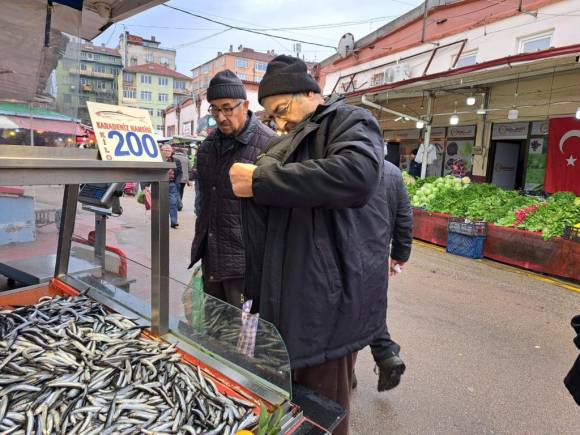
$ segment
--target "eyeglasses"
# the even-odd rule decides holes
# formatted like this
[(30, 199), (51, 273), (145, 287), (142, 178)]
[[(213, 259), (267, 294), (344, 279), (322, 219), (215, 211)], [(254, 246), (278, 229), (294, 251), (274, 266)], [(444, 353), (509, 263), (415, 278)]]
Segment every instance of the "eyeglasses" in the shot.
[(273, 112), (271, 118), (282, 118), (286, 116), (290, 110), (292, 103), (294, 99), (294, 96), (292, 96), (286, 105), (277, 108), (275, 112)]
[(220, 112), (224, 114), (224, 116), (228, 117), (232, 116), (234, 110), (238, 107), (244, 102), (240, 100), (237, 104), (232, 107), (225, 107), (221, 108), (214, 106), (210, 106), (208, 110), (208, 111), (214, 118), (218, 117)]

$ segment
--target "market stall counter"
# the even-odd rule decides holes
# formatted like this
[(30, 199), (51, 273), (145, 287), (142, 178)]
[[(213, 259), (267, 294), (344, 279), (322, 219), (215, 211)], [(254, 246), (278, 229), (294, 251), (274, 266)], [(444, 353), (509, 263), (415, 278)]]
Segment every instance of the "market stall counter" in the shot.
[[(345, 411), (334, 403), (300, 387), (293, 393), (289, 359), (284, 343), (275, 327), (261, 319), (169, 278), (169, 225), (167, 172), (174, 164), (102, 161), (88, 154), (65, 160), (48, 149), (0, 146), (0, 186), (64, 185), (56, 252), (50, 253), (54, 266), (53, 278), (48, 282), (0, 292), (0, 373), (4, 382), (0, 385), (0, 431), (22, 430), (47, 433), (114, 433), (139, 429), (144, 433), (234, 434), (243, 429), (266, 433), (329, 433), (342, 419)], [(88, 212), (77, 208), (81, 184), (145, 182), (151, 183), (151, 267), (126, 259), (124, 281), (132, 283), (130, 288), (117, 285), (97, 245), (79, 243), (78, 215)], [(88, 267), (77, 267), (81, 251)], [(87, 249), (92, 252), (87, 262)]]

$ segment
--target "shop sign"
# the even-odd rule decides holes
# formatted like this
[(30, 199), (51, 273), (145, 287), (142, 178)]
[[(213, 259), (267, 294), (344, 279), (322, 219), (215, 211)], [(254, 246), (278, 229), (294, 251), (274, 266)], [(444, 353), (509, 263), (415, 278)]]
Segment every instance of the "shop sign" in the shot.
[(418, 129), (406, 129), (402, 130), (397, 130), (385, 131), (383, 132), (384, 140), (389, 141), (402, 141), (419, 140), (421, 131)]
[(474, 138), (476, 131), (476, 125), (469, 125), (467, 126), (463, 126), (449, 127), (447, 138)]
[(191, 135), (191, 123), (189, 122), (184, 122), (182, 126), (182, 134), (187, 135)]
[(528, 135), (529, 127), (529, 122), (519, 122), (517, 123), (503, 123), (499, 124), (495, 123), (493, 124), (492, 137), (493, 140), (520, 139), (527, 139)]
[(435, 127), (431, 129), (431, 138), (434, 139), (444, 139), (446, 136), (446, 128), (444, 127)]
[(536, 121), (532, 122), (531, 135), (534, 136), (541, 136), (546, 135), (548, 134), (549, 124), (548, 120), (543, 120), (545, 121)]
[(102, 160), (117, 161), (140, 161), (163, 162), (159, 147), (153, 135), (153, 130), (149, 114), (147, 110), (92, 102), (87, 102), (88, 108)]

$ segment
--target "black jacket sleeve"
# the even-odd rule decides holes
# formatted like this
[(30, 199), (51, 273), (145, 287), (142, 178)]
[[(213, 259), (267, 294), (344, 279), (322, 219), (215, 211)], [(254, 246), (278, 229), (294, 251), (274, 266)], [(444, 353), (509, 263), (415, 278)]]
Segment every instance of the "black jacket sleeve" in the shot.
[(175, 174), (175, 181), (177, 184), (181, 183), (181, 180), (183, 172), (183, 171), (180, 159), (174, 158), (174, 161), (176, 165)]
[(393, 233), (391, 253), (391, 258), (403, 262), (407, 262), (410, 256), (412, 244), (412, 234), (413, 218), (411, 205), (403, 182), (402, 176), (400, 176), (397, 181), (398, 199), (394, 225), (393, 226)]
[(360, 110), (346, 113), (333, 123), (330, 129), (332, 133), (326, 139), (326, 157), (285, 164), (275, 162), (256, 168), (253, 177), (253, 185), (254, 199), (258, 204), (278, 207), (297, 208), (344, 208), (364, 206), (377, 187), (382, 167), (383, 140), (377, 122), (370, 116)]
[[(580, 355), (576, 360), (571, 369), (565, 378), (564, 382), (566, 387), (578, 405), (580, 406)], [(580, 315), (576, 315), (572, 320), (571, 324), (577, 335), (573, 341), (580, 350)]]

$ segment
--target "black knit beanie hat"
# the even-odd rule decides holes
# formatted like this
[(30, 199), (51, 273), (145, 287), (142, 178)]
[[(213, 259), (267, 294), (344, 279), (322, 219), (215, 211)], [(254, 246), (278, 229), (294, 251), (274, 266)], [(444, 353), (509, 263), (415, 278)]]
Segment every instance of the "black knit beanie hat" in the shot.
[(213, 100), (225, 98), (239, 99), (246, 100), (247, 98), (246, 90), (241, 80), (230, 70), (225, 70), (218, 73), (211, 79), (207, 92), (207, 100), (211, 102)]
[(279, 55), (270, 61), (267, 66), (266, 72), (261, 81), (259, 87), (258, 97), (259, 103), (268, 96), (284, 94), (294, 94), (302, 92), (310, 92), (321, 93), (319, 85), (310, 74), (308, 74), (306, 64), (300, 59), (285, 55)]

